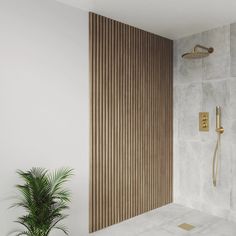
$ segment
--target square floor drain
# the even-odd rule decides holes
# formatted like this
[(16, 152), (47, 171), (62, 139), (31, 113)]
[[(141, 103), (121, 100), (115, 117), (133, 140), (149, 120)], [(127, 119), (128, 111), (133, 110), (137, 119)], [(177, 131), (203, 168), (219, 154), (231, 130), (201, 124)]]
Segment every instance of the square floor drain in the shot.
[(193, 230), (193, 229), (196, 227), (190, 224), (184, 223), (179, 225), (178, 226), (178, 227), (184, 230), (189, 231)]

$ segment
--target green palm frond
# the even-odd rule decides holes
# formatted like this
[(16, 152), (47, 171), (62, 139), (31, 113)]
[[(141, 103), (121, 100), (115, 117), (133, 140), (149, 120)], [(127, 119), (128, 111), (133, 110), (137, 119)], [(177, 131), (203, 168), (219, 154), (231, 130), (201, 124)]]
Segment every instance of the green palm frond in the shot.
[(59, 230), (63, 232), (67, 235), (68, 235), (68, 229), (63, 225), (58, 225), (53, 228)]
[(11, 207), (19, 207), (24, 209), (26, 213), (24, 216), (19, 217), (16, 222), (26, 229), (22, 231), (15, 231), (15, 236), (25, 235), (32, 236), (48, 236), (50, 232), (54, 229), (60, 230), (68, 236), (68, 232), (67, 228), (62, 225), (58, 224), (65, 219), (68, 215), (64, 214), (65, 210), (69, 209), (68, 203), (70, 202), (70, 191), (64, 188), (64, 184), (68, 181), (73, 174), (73, 170), (66, 168), (59, 169), (50, 174), (48, 171), (42, 168), (32, 168), (31, 170), (26, 172), (20, 170), (16, 171), (23, 181), (23, 185), (17, 185), (16, 187), (20, 195), (19, 200)]
[[(52, 173), (52, 174), (48, 176), (49, 182), (49, 183), (51, 186), (52, 195), (53, 194), (58, 194), (59, 197), (61, 195), (57, 193), (60, 193), (62, 191), (61, 186), (68, 181), (72, 174), (72, 170), (67, 168), (63, 168), (58, 170), (57, 170)], [(66, 191), (65, 192), (66, 194)]]
[(23, 236), (24, 235), (29, 236), (33, 236), (33, 235), (26, 231), (23, 231), (19, 233), (15, 236)]
[(20, 235), (18, 234), (24, 235), (28, 235), (30, 234), (26, 231), (22, 231), (18, 229), (19, 230), (14, 230), (9, 232), (7, 235), (8, 236), (15, 234), (16, 235)]

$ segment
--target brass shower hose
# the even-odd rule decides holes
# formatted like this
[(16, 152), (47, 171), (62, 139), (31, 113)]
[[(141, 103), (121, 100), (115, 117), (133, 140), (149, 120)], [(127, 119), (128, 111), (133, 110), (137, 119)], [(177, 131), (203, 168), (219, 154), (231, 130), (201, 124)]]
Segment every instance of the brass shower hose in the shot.
[(212, 174), (213, 184), (215, 188), (217, 184), (218, 173), (219, 165), (219, 160), (221, 153), (220, 154), (221, 140), (221, 134), (222, 133), (218, 132), (218, 136), (215, 149), (214, 153), (213, 162), (213, 169)]

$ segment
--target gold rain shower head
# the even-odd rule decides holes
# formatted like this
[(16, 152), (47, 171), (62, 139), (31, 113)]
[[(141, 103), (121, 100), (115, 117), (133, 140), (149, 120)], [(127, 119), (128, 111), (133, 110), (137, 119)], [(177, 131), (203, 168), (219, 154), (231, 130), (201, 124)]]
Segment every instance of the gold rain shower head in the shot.
[[(211, 47), (208, 48), (201, 45), (196, 45), (193, 50), (192, 52), (183, 54), (182, 57), (182, 58), (189, 59), (198, 59), (203, 58), (209, 56), (209, 54), (213, 53), (214, 51), (215, 50)], [(198, 48), (203, 49), (202, 51), (197, 50)]]

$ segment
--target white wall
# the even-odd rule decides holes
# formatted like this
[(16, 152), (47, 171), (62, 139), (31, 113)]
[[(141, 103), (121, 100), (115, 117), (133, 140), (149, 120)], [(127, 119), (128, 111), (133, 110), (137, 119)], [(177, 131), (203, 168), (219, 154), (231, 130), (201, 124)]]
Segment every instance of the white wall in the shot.
[[(17, 218), (17, 210), (7, 208), (13, 202), (5, 199), (14, 194), (14, 186), (19, 180), (15, 173), (16, 169), (28, 169), (34, 166), (38, 166), (52, 169), (67, 166), (75, 169), (75, 175), (69, 186), (73, 193), (73, 199), (71, 205), (70, 216), (67, 224), (70, 229), (70, 236), (82, 236), (87, 235), (88, 227), (88, 192), (89, 148), (89, 92), (88, 69), (88, 13), (48, 0), (0, 0), (0, 156), (1, 160), (0, 181), (0, 235), (4, 235), (17, 226), (11, 222)], [(63, 235), (57, 232), (56, 236)]]

